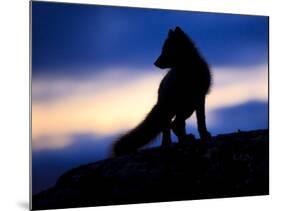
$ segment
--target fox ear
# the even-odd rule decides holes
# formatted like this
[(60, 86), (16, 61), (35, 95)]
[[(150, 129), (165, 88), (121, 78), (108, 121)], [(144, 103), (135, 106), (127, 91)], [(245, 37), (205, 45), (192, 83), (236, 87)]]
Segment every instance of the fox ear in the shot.
[(180, 27), (178, 25), (175, 29), (175, 32), (179, 34), (184, 34), (184, 33)]
[(172, 37), (174, 33), (175, 32), (171, 29), (170, 28), (168, 35), (170, 37)]

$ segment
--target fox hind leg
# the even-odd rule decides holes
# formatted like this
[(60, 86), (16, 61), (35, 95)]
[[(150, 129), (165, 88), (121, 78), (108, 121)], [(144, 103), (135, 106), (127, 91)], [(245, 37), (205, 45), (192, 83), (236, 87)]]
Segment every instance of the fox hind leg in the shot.
[(173, 113), (169, 112), (166, 112), (164, 116), (164, 119), (163, 117), (161, 121), (162, 127), (162, 142), (161, 146), (167, 146), (171, 145), (172, 141), (171, 140), (171, 120), (173, 116)]
[(196, 109), (196, 113), (198, 129), (201, 140), (209, 140), (211, 139), (211, 135), (208, 131), (206, 126), (205, 109), (205, 95), (200, 101)]
[(191, 109), (187, 109), (187, 111), (183, 114), (177, 114), (176, 117), (172, 123), (172, 127), (173, 131), (176, 135), (178, 138), (178, 142), (180, 143), (184, 143), (186, 140), (191, 141), (195, 140), (195, 138), (193, 134), (186, 134), (186, 130), (185, 119), (189, 118), (192, 114), (194, 110), (195, 109), (189, 108)]
[(185, 119), (182, 117), (177, 115), (175, 119), (172, 124), (172, 128), (174, 133), (175, 133), (178, 138), (178, 142), (180, 143), (184, 143), (185, 139), (186, 141), (187, 136), (185, 128)]
[(171, 135), (170, 126), (168, 125), (166, 125), (163, 130), (162, 133), (162, 146), (167, 146), (171, 145), (172, 141), (171, 140)]

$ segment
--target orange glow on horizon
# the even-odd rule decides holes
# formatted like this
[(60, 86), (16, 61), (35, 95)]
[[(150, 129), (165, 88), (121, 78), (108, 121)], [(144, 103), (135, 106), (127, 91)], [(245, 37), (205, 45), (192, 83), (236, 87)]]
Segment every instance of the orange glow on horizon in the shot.
[[(33, 146), (35, 149), (52, 147), (57, 148), (67, 144), (69, 142), (62, 138), (60, 142), (52, 141), (40, 143), (40, 137), (48, 136), (57, 137), (64, 137), (70, 134), (89, 132), (98, 135), (109, 135), (133, 128), (142, 120), (156, 102), (158, 86), (165, 73), (160, 71), (151, 70), (151, 74), (144, 70), (142, 74), (134, 74), (128, 71), (110, 71), (97, 77), (90, 77), (86, 80), (81, 81), (77, 80), (69, 81), (60, 80), (56, 81), (33, 81), (33, 94), (47, 93), (49, 89), (62, 94), (49, 100), (36, 100), (33, 95), (32, 110), (32, 130)], [(267, 101), (268, 96), (268, 71), (266, 66), (259, 66), (251, 70), (236, 70), (234, 69), (213, 71), (214, 83), (213, 87), (207, 98), (207, 112), (210, 113), (215, 110), (223, 107), (237, 105), (252, 100), (260, 100)], [(208, 123), (215, 122), (215, 116), (211, 115), (208, 119)]]

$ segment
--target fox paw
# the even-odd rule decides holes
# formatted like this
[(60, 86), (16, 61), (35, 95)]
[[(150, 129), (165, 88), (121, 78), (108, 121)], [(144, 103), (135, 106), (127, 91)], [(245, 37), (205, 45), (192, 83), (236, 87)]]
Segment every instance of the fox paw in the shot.
[(194, 135), (192, 134), (187, 134), (186, 136), (186, 140), (189, 141), (195, 141), (196, 139)]
[(164, 138), (163, 137), (161, 146), (164, 147), (169, 146), (173, 143), (172, 142), (170, 138)]
[(207, 131), (201, 134), (200, 135), (201, 140), (206, 141), (210, 141), (212, 138), (212, 136), (210, 132)]

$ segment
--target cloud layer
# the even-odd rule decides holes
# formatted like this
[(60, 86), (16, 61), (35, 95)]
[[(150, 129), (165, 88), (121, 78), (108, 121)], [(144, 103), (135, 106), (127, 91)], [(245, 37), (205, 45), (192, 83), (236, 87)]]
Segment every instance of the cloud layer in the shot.
[[(64, 137), (70, 134), (83, 133), (92, 133), (98, 136), (105, 136), (122, 132), (134, 127), (142, 120), (156, 102), (157, 98), (157, 91), (159, 84), (165, 73), (165, 72), (153, 70), (149, 71), (109, 70), (96, 76), (90, 76), (86, 79), (80, 80), (65, 80), (57, 78), (40, 80), (35, 80), (32, 85), (32, 95), (33, 99), (32, 106), (32, 125), (33, 147), (37, 148), (48, 147), (63, 147), (67, 142)], [(230, 69), (226, 70), (222, 69), (214, 69), (213, 74), (213, 86), (211, 92), (207, 98), (207, 116), (209, 125), (215, 124), (216, 118), (214, 111), (226, 107), (238, 105), (246, 102), (255, 100), (262, 101), (267, 101), (268, 95), (268, 71), (265, 65), (255, 67), (254, 70), (244, 69), (245, 70)], [(45, 141), (47, 137), (53, 137), (54, 140), (61, 140), (59, 141)], [(194, 126), (195, 120), (194, 118), (190, 121)]]

